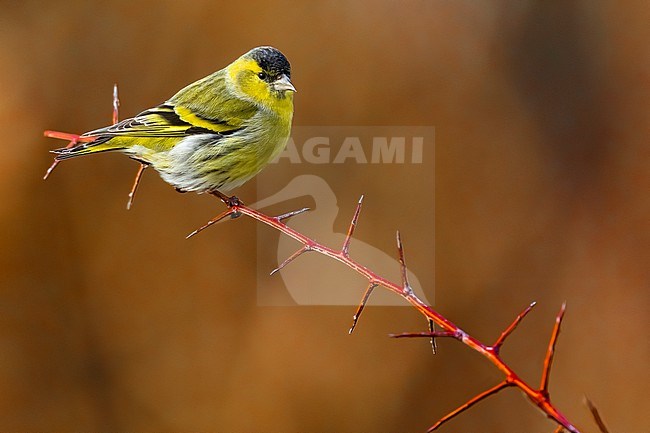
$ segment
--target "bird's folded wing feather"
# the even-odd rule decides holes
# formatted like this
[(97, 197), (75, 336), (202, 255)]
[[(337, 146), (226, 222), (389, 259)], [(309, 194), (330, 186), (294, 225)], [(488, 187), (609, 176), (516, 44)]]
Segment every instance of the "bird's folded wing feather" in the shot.
[(87, 132), (82, 136), (113, 137), (182, 137), (194, 134), (217, 133), (223, 135), (228, 135), (246, 126), (246, 122), (258, 112), (257, 106), (246, 100), (231, 94), (224, 82), (223, 72), (220, 71), (194, 83), (181, 90), (165, 103), (145, 111), (132, 118), (124, 120), (114, 125)]
[(144, 111), (133, 118), (123, 120), (116, 124), (85, 133), (83, 136), (106, 136), (115, 137), (119, 136), (140, 137), (181, 137), (201, 133), (218, 133), (226, 135), (240, 129), (243, 122), (230, 122), (219, 119), (214, 119), (200, 116), (181, 106), (176, 107), (168, 104), (164, 104)]

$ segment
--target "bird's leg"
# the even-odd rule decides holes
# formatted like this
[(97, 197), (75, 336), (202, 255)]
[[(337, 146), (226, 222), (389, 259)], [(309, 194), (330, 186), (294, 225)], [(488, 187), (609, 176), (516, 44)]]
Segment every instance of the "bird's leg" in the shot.
[(230, 208), (243, 205), (243, 203), (235, 196), (228, 196), (215, 189), (209, 192), (212, 195), (220, 199), (225, 204)]
[(140, 166), (135, 178), (132, 188), (129, 194), (129, 198), (127, 204), (127, 210), (130, 210), (134, 200), (137, 188), (140, 182), (142, 175), (144, 171), (149, 165), (149, 164), (139, 161)]

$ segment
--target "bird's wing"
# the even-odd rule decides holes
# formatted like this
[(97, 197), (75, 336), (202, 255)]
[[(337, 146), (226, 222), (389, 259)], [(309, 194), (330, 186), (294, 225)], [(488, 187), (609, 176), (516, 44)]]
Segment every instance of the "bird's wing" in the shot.
[(258, 112), (257, 106), (231, 93), (224, 81), (223, 71), (219, 71), (184, 88), (162, 105), (147, 110), (130, 119), (124, 120), (114, 125), (87, 132), (82, 136), (113, 137), (138, 137), (153, 138), (182, 137), (194, 134), (217, 133), (223, 135), (228, 135), (244, 127), (246, 122)]
[(221, 133), (240, 128), (259, 111), (258, 106), (241, 96), (226, 83), (224, 70), (221, 70), (194, 83), (182, 89), (166, 102), (173, 106), (180, 119), (196, 127), (202, 128)]
[(212, 120), (210, 125), (207, 121), (200, 125), (183, 119), (190, 116), (184, 113), (184, 109), (167, 104), (163, 104), (145, 111), (132, 118), (124, 120), (116, 124), (84, 133), (83, 136), (111, 137), (123, 136), (128, 137), (181, 137), (194, 134), (219, 132), (225, 135), (238, 129), (242, 125), (230, 125), (226, 122)]

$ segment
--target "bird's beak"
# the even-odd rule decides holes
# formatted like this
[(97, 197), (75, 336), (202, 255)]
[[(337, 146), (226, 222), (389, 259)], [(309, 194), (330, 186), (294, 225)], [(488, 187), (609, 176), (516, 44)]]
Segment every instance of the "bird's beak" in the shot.
[(272, 84), (273, 88), (277, 91), (286, 91), (297, 92), (295, 88), (288, 77), (287, 76), (283, 74), (281, 77)]

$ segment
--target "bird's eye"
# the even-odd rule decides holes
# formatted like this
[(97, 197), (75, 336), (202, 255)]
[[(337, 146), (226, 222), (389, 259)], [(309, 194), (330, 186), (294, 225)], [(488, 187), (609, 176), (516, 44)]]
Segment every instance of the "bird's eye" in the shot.
[(257, 75), (260, 80), (266, 80), (268, 78), (268, 74), (264, 72), (259, 72)]

